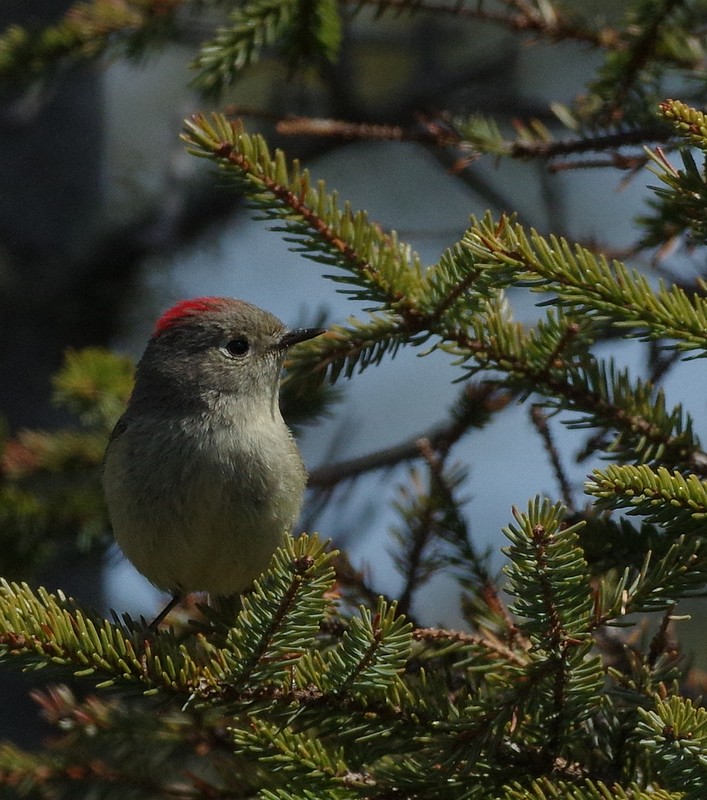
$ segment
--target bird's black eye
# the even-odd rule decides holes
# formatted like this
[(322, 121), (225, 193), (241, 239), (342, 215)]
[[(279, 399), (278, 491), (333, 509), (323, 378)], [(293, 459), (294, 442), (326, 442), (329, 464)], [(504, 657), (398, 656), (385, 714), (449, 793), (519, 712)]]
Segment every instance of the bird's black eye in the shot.
[(225, 345), (225, 349), (228, 354), (232, 356), (242, 356), (246, 354), (250, 347), (248, 339), (244, 337), (238, 337), (231, 340)]

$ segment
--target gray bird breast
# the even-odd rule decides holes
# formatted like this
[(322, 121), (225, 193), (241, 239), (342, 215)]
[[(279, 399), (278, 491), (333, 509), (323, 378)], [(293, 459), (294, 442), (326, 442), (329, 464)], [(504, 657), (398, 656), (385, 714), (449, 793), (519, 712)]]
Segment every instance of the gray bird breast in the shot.
[[(104, 486), (115, 537), (128, 559), (156, 586), (169, 592), (205, 590), (213, 594), (226, 595), (243, 591), (266, 568), (274, 550), (292, 530), (301, 509), (306, 475), (299, 452), (278, 412), (261, 419), (260, 424), (206, 424), (203, 418), (190, 422), (182, 418), (170, 424), (165, 419), (132, 421), (126, 419), (122, 432), (115, 436), (107, 452), (104, 468)], [(198, 437), (187, 431), (200, 430)]]

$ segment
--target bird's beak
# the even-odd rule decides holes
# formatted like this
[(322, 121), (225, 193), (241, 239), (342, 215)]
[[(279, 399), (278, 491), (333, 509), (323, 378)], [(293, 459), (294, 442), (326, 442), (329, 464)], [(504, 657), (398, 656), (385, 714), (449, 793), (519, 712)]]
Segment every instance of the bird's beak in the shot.
[(288, 348), (300, 342), (308, 340), (324, 333), (327, 329), (319, 328), (300, 328), (287, 331), (281, 338), (279, 342), (279, 347), (283, 348)]

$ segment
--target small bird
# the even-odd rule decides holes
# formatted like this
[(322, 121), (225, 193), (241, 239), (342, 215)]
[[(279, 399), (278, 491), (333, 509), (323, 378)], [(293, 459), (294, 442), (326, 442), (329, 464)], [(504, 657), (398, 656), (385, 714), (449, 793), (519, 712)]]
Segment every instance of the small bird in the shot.
[(176, 304), (159, 318), (136, 370), (135, 384), (127, 408), (113, 430), (104, 458), (103, 486), (115, 538), (129, 560), (155, 586), (173, 594), (173, 600), (151, 625), (155, 627), (184, 595), (195, 590), (226, 597), (243, 592), (268, 565), (271, 555), (291, 531), (300, 513), (307, 476), (300, 453), (279, 409), (279, 383), (286, 351), (290, 346), (325, 332), (319, 328), (288, 330), (276, 316), (249, 303), (231, 298), (201, 297)]

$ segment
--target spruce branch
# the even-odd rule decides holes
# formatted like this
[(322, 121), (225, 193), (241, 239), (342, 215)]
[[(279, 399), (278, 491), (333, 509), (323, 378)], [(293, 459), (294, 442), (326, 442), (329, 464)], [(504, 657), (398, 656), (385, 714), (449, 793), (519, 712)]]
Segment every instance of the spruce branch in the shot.
[(707, 513), (707, 485), (694, 474), (684, 474), (676, 470), (670, 471), (664, 467), (659, 467), (655, 470), (646, 464), (634, 465), (611, 465), (607, 468), (594, 470), (590, 479), (585, 485), (585, 491), (598, 499), (597, 505), (601, 508), (630, 509), (629, 513), (645, 517), (647, 521), (671, 527), (674, 531), (689, 533), (702, 531)]
[(355, 776), (345, 760), (344, 748), (330, 745), (321, 738), (305, 732), (300, 732), (261, 720), (253, 718), (248, 729), (233, 729), (233, 736), (236, 747), (249, 758), (257, 761), (277, 774), (283, 775), (289, 791), (307, 789), (315, 776), (319, 783), (329, 782), (332, 788), (352, 783), (365, 785), (366, 781), (361, 771)]
[(108, 50), (121, 50), (129, 55), (137, 55), (171, 34), (176, 13), (189, 0), (90, 0), (74, 4), (56, 24), (38, 30), (12, 25), (0, 34), (0, 82), (28, 82), (60, 68), (74, 65), (84, 60), (95, 59)]
[(340, 325), (330, 325), (316, 348), (305, 346), (299, 347), (289, 357), (288, 363), (293, 377), (285, 380), (300, 380), (305, 383), (310, 380), (322, 381), (325, 376), (334, 383), (341, 376), (350, 378), (357, 372), (362, 372), (369, 367), (378, 365), (386, 356), (394, 357), (400, 348), (409, 343), (409, 335), (404, 324), (393, 315), (371, 314), (365, 322), (349, 316), (348, 327)]
[[(704, 219), (704, 209), (707, 202), (707, 183), (703, 169), (698, 166), (692, 153), (684, 148), (680, 152), (683, 168), (679, 169), (669, 162), (661, 149), (647, 152), (652, 165), (652, 171), (661, 181), (663, 186), (655, 187), (655, 198), (649, 201), (649, 205), (653, 210), (653, 214), (640, 217), (639, 221), (647, 229), (642, 241), (643, 246), (659, 246), (671, 241), (682, 235), (687, 235), (697, 243), (704, 243), (707, 239), (707, 226)], [(700, 284), (700, 291), (704, 291)]]
[(64, 355), (64, 364), (52, 380), (53, 388), (53, 399), (56, 404), (76, 414), (84, 425), (110, 430), (122, 412), (132, 389), (134, 377), (134, 364), (131, 358), (120, 356), (102, 348), (89, 347), (78, 350), (69, 349)]
[(273, 682), (279, 686), (288, 680), (290, 667), (311, 647), (329, 603), (327, 596), (333, 582), (334, 574), (331, 564), (336, 552), (325, 552), (325, 546), (314, 536), (303, 535), (295, 539), (290, 539), (274, 554), (269, 568), (262, 578), (255, 582), (253, 592), (242, 598), (242, 607), (226, 638), (223, 653), (223, 668), (218, 674), (219, 681), (227, 684), (231, 693), (235, 689), (245, 691)]
[(345, 273), (328, 276), (357, 288), (343, 290), (357, 299), (375, 303), (366, 324), (352, 319), (348, 328), (333, 326), (316, 346), (303, 347), (291, 362), (294, 369), (310, 367), (321, 376), (328, 371), (332, 378), (378, 363), (385, 354), (394, 354), (403, 343), (422, 344), (435, 332), (442, 332), (449, 317), (468, 321), (498, 289), (508, 281), (512, 269), (485, 269), (468, 249), (458, 244), (446, 251), (436, 264), (423, 271), (418, 255), (410, 247), (369, 221), (365, 212), (353, 211), (347, 203), (341, 208), (336, 194), (327, 194), (321, 181), (314, 186), (307, 171), (302, 171), (296, 161), (289, 170), (281, 150), (271, 156), (262, 137), (246, 135), (239, 123), (231, 123), (219, 114), (208, 120), (201, 115), (186, 121), (183, 138), (192, 154), (213, 160), (267, 219), (279, 222), (275, 229), (286, 233), (296, 250), (313, 259), (336, 267)]
[[(604, 153), (614, 151), (611, 158), (616, 166), (620, 158), (629, 160), (638, 156), (618, 155), (621, 149), (633, 146), (641, 146), (653, 142), (668, 142), (674, 134), (668, 125), (657, 122), (648, 123), (634, 127), (626, 126), (600, 133), (585, 131), (568, 138), (555, 138), (545, 125), (533, 119), (527, 124), (514, 123), (518, 134), (514, 139), (505, 138), (495, 119), (474, 115), (466, 119), (455, 119), (451, 130), (457, 135), (454, 143), (462, 152), (487, 154), (518, 159), (535, 159), (550, 160), (563, 156), (574, 156), (595, 151)], [(570, 161), (564, 169), (586, 166), (585, 162)], [(576, 126), (578, 122), (572, 117), (567, 123)], [(549, 169), (556, 170), (559, 166), (550, 164)], [(447, 144), (452, 136), (446, 133)], [(445, 144), (444, 138), (439, 144)]]
[(170, 632), (161, 632), (147, 639), (144, 629), (127, 619), (124, 624), (113, 623), (81, 610), (75, 602), (60, 593), (53, 595), (41, 588), (35, 593), (27, 586), (3, 582), (0, 586), (0, 658), (28, 669), (52, 666), (79, 677), (98, 676), (100, 688), (127, 683), (141, 685), (147, 695), (161, 690), (198, 697), (224, 693), (226, 685), (231, 693), (242, 692), (247, 699), (247, 691), (252, 685), (272, 681), (278, 686), (286, 682), (291, 664), (311, 645), (329, 602), (324, 595), (333, 580), (333, 572), (329, 564), (335, 554), (326, 552), (316, 537), (304, 536), (287, 542), (274, 556), (269, 570), (250, 596), (245, 598), (236, 624), (229, 632), (223, 647), (218, 647), (199, 634), (182, 643)]
[(299, 0), (249, 0), (231, 12), (227, 25), (220, 28), (213, 40), (202, 45), (198, 56), (191, 66), (198, 71), (197, 84), (208, 92), (217, 92), (231, 84), (244, 69), (257, 61), (265, 48), (278, 45), (293, 68), (301, 61), (315, 62), (319, 58), (332, 62), (337, 59), (341, 38), (341, 20), (337, 4), (331, 0), (317, 0), (306, 2)]
[(704, 551), (703, 542), (680, 537), (662, 553), (654, 553), (648, 550), (638, 570), (626, 567), (614, 583), (608, 576), (599, 585), (595, 600), (597, 613), (591, 627), (595, 628), (633, 613), (647, 613), (671, 609), (679, 599), (704, 595), (707, 581), (707, 555)]
[(5, 442), (0, 463), (0, 474), (4, 477), (16, 481), (44, 473), (74, 472), (82, 468), (92, 468), (101, 462), (107, 438), (123, 408), (132, 388), (134, 367), (131, 359), (119, 356), (101, 348), (86, 348), (79, 351), (69, 350), (64, 354), (64, 363), (53, 379), (53, 400), (55, 404), (77, 415), (82, 426), (80, 430), (48, 432), (29, 430), (23, 431)]
[(563, 508), (536, 497), (525, 514), (514, 509), (516, 523), (503, 530), (512, 543), (507, 552), (511, 561), (506, 569), (510, 582), (507, 591), (515, 598), (511, 611), (520, 618), (519, 627), (533, 645), (528, 673), (528, 685), (521, 702), (525, 710), (544, 709), (533, 721), (547, 738), (546, 745), (550, 751), (584, 733), (577, 727), (597, 710), (604, 678), (601, 663), (597, 657), (589, 654), (592, 646), (591, 625), (593, 606), (589, 586), (589, 572), (580, 547), (577, 532), (582, 523), (565, 528), (562, 523)]
[[(697, 468), (701, 458), (699, 443), (693, 435), (691, 419), (684, 414), (681, 406), (667, 410), (662, 392), (639, 380), (632, 382), (625, 370), (617, 371), (611, 361), (607, 364), (589, 359), (579, 346), (583, 338), (575, 320), (549, 315), (533, 330), (526, 331), (521, 325), (508, 319), (502, 308), (496, 311), (489, 305), (486, 317), (476, 318), (474, 336), (462, 331), (450, 331), (446, 337), (456, 343), (440, 347), (458, 356), (462, 363), (473, 360), (475, 364), (464, 364), (472, 374), (480, 370), (499, 370), (507, 374), (506, 384), (517, 391), (537, 391), (548, 398), (542, 405), (581, 413), (582, 417), (566, 422), (571, 427), (594, 427), (617, 430), (616, 438), (605, 448), (618, 457), (660, 462)], [(557, 354), (573, 340), (576, 345), (567, 353)]]
[[(334, 378), (377, 363), (406, 343), (421, 344), (434, 335), (441, 339), (437, 346), (458, 355), (460, 362), (476, 361), (475, 370), (501, 369), (515, 388), (538, 390), (556, 399), (559, 405), (589, 413), (582, 423), (614, 428), (621, 432), (613, 446), (646, 460), (663, 459), (673, 465), (692, 464), (697, 450), (689, 418), (684, 420), (680, 406), (668, 413), (659, 393), (654, 395), (650, 386), (636, 386), (640, 403), (635, 403), (626, 376), (587, 359), (587, 347), (595, 335), (594, 327), (607, 319), (622, 327), (640, 327), (638, 334), (654, 338), (673, 335), (682, 350), (704, 348), (707, 325), (707, 306), (697, 297), (691, 302), (679, 287), (653, 293), (643, 277), (632, 273), (616, 262), (612, 265), (577, 245), (573, 250), (565, 240), (551, 239), (549, 243), (533, 231), (529, 238), (521, 227), (504, 218), (496, 226), (490, 218), (474, 223), (461, 242), (446, 251), (437, 263), (423, 272), (416, 253), (348, 207), (340, 208), (336, 196), (327, 194), (320, 182), (315, 190), (308, 173), (295, 164), (290, 172), (280, 150), (271, 158), (262, 138), (245, 134), (241, 127), (216, 114), (210, 122), (199, 116), (186, 123), (185, 139), (192, 153), (213, 160), (242, 188), (267, 219), (277, 219), (305, 255), (335, 265), (346, 274), (334, 277), (358, 288), (349, 290), (355, 297), (379, 304), (366, 322), (351, 320), (348, 328), (333, 326), (328, 333), (302, 348), (292, 360), (293, 370)], [(555, 290), (574, 316), (547, 316), (533, 333), (510, 321), (498, 296), (500, 287), (522, 281), (539, 290)]]
[(202, 45), (200, 53), (192, 66), (200, 72), (199, 82), (206, 89), (219, 89), (232, 82), (238, 72), (258, 59), (261, 50), (277, 41), (283, 34), (296, 12), (298, 4), (297, 0), (262, 0), (243, 4), (231, 13), (228, 26), (220, 28), (215, 39)]
[[(678, 49), (670, 39), (671, 33), (674, 39), (677, 30), (687, 39), (686, 29), (679, 25), (669, 26), (670, 17), (687, 6), (684, 0), (644, 0), (629, 11), (632, 25), (624, 27), (625, 49), (611, 54), (600, 73), (600, 77), (594, 86), (594, 91), (602, 97), (603, 103), (600, 113), (601, 118), (609, 119), (615, 114), (622, 115), (630, 93), (641, 80), (641, 73), (658, 58), (664, 57), (667, 53)], [(681, 42), (683, 52), (688, 46), (688, 42)]]
[(133, 366), (131, 360), (98, 348), (89, 348), (79, 351), (66, 351), (63, 365), (53, 379), (53, 402), (77, 415), (79, 426), (52, 431), (22, 430), (0, 444), (0, 572), (6, 579), (23, 578), (33, 573), (49, 556), (57, 545), (72, 542), (82, 551), (106, 542), (106, 513), (98, 479), (98, 467), (102, 461), (109, 433), (121, 411), (132, 387)]
[(522, 627), (533, 642), (540, 642), (550, 650), (559, 650), (563, 639), (579, 644), (580, 639), (586, 639), (592, 607), (587, 589), (589, 577), (580, 547), (577, 533), (582, 523), (566, 528), (562, 525), (563, 508), (559, 505), (552, 506), (549, 501), (536, 498), (524, 514), (514, 508), (515, 523), (503, 528), (512, 545), (506, 550), (512, 562), (506, 569), (510, 582), (508, 591), (516, 600), (512, 608), (513, 613), (525, 620)]
[(180, 693), (190, 692), (197, 683), (214, 683), (213, 668), (223, 663), (218, 651), (199, 635), (190, 645), (180, 644), (172, 634), (161, 633), (151, 641), (145, 638), (144, 631), (129, 621), (124, 624), (113, 623), (81, 610), (75, 602), (61, 593), (51, 594), (41, 587), (35, 592), (27, 585), (1, 581), (0, 586), (0, 660), (14, 662), (26, 669), (34, 669), (51, 666), (78, 677), (97, 676), (103, 688), (119, 683), (135, 684), (142, 687), (147, 695), (161, 690)]
[(533, 230), (528, 233), (510, 218), (503, 217), (497, 225), (489, 218), (473, 223), (464, 240), (477, 259), (506, 267), (512, 264), (518, 271), (518, 279), (537, 291), (550, 292), (556, 295), (556, 301), (575, 315), (585, 316), (600, 322), (608, 321), (624, 334), (649, 339), (669, 338), (675, 341), (675, 347), (684, 352), (704, 350), (707, 346), (707, 299), (697, 294), (690, 296), (679, 286), (666, 287), (662, 284), (655, 292), (645, 277), (636, 270), (630, 270), (617, 260), (611, 262), (578, 245), (573, 246), (561, 237), (551, 236), (546, 239)]
[(498, 800), (684, 800), (683, 792), (674, 792), (652, 787), (646, 790), (635, 784), (625, 787), (620, 785), (594, 781), (541, 778), (533, 781), (530, 785), (523, 783), (516, 783), (501, 796)]
[[(248, 786), (246, 765), (234, 758), (232, 742), (224, 729), (227, 720), (215, 713), (201, 716), (180, 711), (162, 700), (157, 703), (134, 697), (127, 699), (113, 692), (109, 698), (90, 695), (81, 701), (64, 685), (33, 693), (47, 722), (62, 732), (61, 738), (52, 738), (41, 753), (32, 754), (8, 744), (0, 746), (0, 785), (9, 792), (20, 789), (28, 796), (47, 798), (94, 795), (117, 800), (127, 797), (161, 797), (187, 800), (199, 798), (234, 797), (237, 787)], [(239, 767), (237, 778), (232, 772)]]
[(437, 648), (433, 651), (437, 657), (460, 650), (477, 651), (488, 656), (492, 664), (501, 662), (521, 667), (527, 666), (527, 658), (518, 651), (511, 648), (492, 636), (478, 636), (461, 631), (436, 628), (418, 628), (413, 630), (412, 634), (415, 641), (434, 644)]
[(322, 182), (313, 185), (308, 170), (302, 171), (296, 160), (289, 169), (284, 154), (278, 149), (272, 157), (262, 136), (246, 134), (240, 123), (231, 123), (224, 116), (214, 114), (210, 122), (201, 115), (185, 121), (184, 140), (190, 153), (214, 161), (237, 186), (245, 192), (250, 202), (268, 219), (279, 221), (291, 240), (308, 257), (346, 270), (355, 284), (362, 286), (361, 293), (352, 292), (353, 297), (409, 309), (410, 315), (420, 294), (422, 279), (419, 257), (407, 246), (399, 242), (394, 234), (387, 234), (368, 220), (365, 212), (355, 212), (347, 205), (341, 208), (336, 195), (328, 195)]
[(692, 107), (685, 103), (678, 100), (666, 99), (659, 106), (660, 113), (686, 141), (707, 153), (707, 115), (698, 109)]
[(595, 46), (612, 48), (622, 46), (620, 32), (610, 26), (596, 26), (576, 16), (568, 17), (555, 4), (538, 2), (500, 2), (501, 9), (492, 9), (475, 3), (453, 2), (430, 2), (426, 0), (346, 0), (357, 10), (363, 7), (373, 7), (379, 16), (388, 11), (397, 14), (406, 11), (413, 13), (425, 13), (475, 19), (494, 23), (513, 31), (530, 33), (552, 41), (575, 40)]
[[(635, 169), (648, 159), (643, 150), (622, 153), (623, 148), (644, 146), (649, 143), (667, 142), (674, 138), (674, 133), (670, 126), (661, 122), (634, 127), (623, 127), (615, 131), (598, 133), (584, 132), (580, 135), (564, 138), (554, 137), (546, 126), (536, 119), (524, 124), (514, 122), (517, 133), (515, 138), (506, 138), (493, 118), (475, 115), (469, 118), (441, 119), (419, 118), (414, 124), (407, 126), (386, 125), (353, 122), (344, 120), (298, 117), (276, 118), (276, 132), (285, 136), (304, 136), (347, 140), (384, 141), (408, 141), (419, 142), (435, 148), (448, 148), (458, 151), (460, 164), (467, 164), (475, 161), (481, 154), (525, 160), (537, 159), (551, 162), (547, 169), (554, 171), (608, 164), (623, 169)], [(593, 151), (612, 154), (604, 158), (586, 162), (575, 160), (565, 163), (552, 161), (562, 156), (575, 156)], [(242, 109), (241, 114), (248, 117), (248, 112)]]
[(353, 617), (343, 637), (336, 647), (322, 656), (323, 671), (317, 680), (322, 690), (329, 694), (351, 694), (372, 702), (396, 704), (397, 698), (397, 677), (403, 670), (410, 651), (412, 625), (404, 617), (396, 615), (396, 603), (390, 604), (380, 597), (375, 613), (363, 606), (358, 616)]
[(647, 522), (662, 526), (666, 530), (663, 539), (653, 536), (638, 569), (625, 567), (620, 579), (613, 585), (605, 579), (599, 587), (597, 623), (638, 611), (647, 612), (665, 609), (681, 598), (703, 595), (707, 581), (707, 559), (702, 534), (707, 496), (704, 484), (694, 474), (684, 475), (676, 471), (671, 472), (663, 467), (653, 470), (646, 465), (613, 465), (605, 469), (595, 471), (585, 487), (588, 494), (598, 497), (596, 504), (599, 508), (630, 509), (628, 513), (644, 517)]
[(77, 472), (80, 468), (94, 467), (100, 464), (104, 454), (107, 437), (107, 431), (65, 431), (48, 432), (32, 430), (26, 430), (18, 433), (16, 437), (6, 443), (0, 464), (0, 469), (4, 477), (17, 481), (41, 474), (59, 474), (63, 472)]
[[(359, 288), (344, 290), (354, 298), (375, 303), (380, 316), (373, 320), (392, 340), (406, 333), (405, 340), (420, 344), (434, 331), (441, 330), (448, 317), (469, 319), (511, 279), (515, 266), (487, 268), (463, 242), (446, 250), (437, 263), (423, 270), (419, 256), (393, 232), (388, 233), (369, 220), (365, 212), (355, 211), (347, 204), (341, 207), (337, 194), (327, 194), (321, 180), (314, 185), (308, 171), (301, 169), (296, 160), (289, 169), (283, 152), (278, 149), (272, 157), (263, 138), (245, 133), (240, 122), (229, 122), (224, 116), (213, 114), (210, 121), (201, 115), (186, 120), (183, 138), (190, 153), (214, 161), (262, 214), (264, 219), (279, 222), (273, 230), (285, 232), (297, 251), (314, 260), (337, 267), (344, 273), (327, 277)], [(352, 346), (365, 354), (370, 348), (354, 338)], [(330, 341), (334, 347), (347, 332), (338, 330)]]
[(688, 699), (673, 696), (665, 699), (656, 697), (653, 709), (638, 709), (640, 721), (635, 732), (641, 737), (640, 746), (661, 763), (663, 781), (669, 789), (681, 792), (684, 800), (701, 800), (707, 780), (707, 710), (697, 707)]

